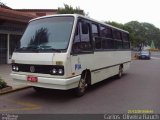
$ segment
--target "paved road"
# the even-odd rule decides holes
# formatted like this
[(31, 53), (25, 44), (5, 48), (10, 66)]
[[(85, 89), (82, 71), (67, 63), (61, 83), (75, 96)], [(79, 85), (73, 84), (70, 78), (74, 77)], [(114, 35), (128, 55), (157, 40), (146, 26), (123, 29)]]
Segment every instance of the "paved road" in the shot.
[(71, 91), (56, 91), (54, 90), (50, 91), (46, 91), (43, 93), (37, 93), (31, 88), (14, 93), (4, 95), (0, 96), (0, 112), (19, 113), (58, 113), (99, 113), (103, 114), (108, 113), (126, 113), (130, 110), (145, 110), (147, 109), (152, 110), (156, 113), (160, 113), (160, 71), (160, 60), (156, 59), (150, 60), (136, 60), (132, 62), (130, 70), (127, 71), (123, 78), (119, 80), (113, 79), (108, 79), (91, 87), (88, 91), (86, 95), (80, 98), (73, 97)]
[(159, 59), (160, 61), (160, 52), (152, 52), (151, 55), (153, 59)]

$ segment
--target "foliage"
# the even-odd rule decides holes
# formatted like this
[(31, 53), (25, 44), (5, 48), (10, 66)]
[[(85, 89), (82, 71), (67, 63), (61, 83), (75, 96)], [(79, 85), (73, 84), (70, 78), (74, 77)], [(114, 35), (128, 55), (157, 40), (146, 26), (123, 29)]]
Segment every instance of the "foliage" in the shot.
[(6, 82), (4, 82), (0, 77), (0, 89), (5, 88), (7, 86)]
[[(160, 48), (160, 29), (157, 28), (153, 25), (149, 23), (141, 23), (137, 21), (132, 21), (125, 24), (118, 23), (113, 21), (114, 22), (107, 21), (106, 23), (111, 25), (125, 30), (129, 32), (130, 34), (130, 38), (132, 47), (135, 47), (140, 49), (143, 47), (141, 46), (147, 45), (151, 45), (152, 40), (153, 41), (155, 45), (155, 48)], [(75, 10), (72, 6), (65, 4), (64, 3), (64, 8), (58, 8), (58, 14), (72, 14), (76, 13), (79, 14), (86, 15), (83, 10), (82, 10), (78, 7), (75, 8)]]
[(150, 44), (151, 49), (155, 49), (155, 46), (153, 41), (152, 39), (151, 46)]
[(137, 21), (132, 21), (125, 24), (121, 24), (116, 22), (105, 22), (107, 23), (114, 26), (125, 30), (129, 32), (130, 33), (130, 37), (131, 41), (133, 47), (142, 47), (144, 45), (151, 45), (152, 40), (155, 44), (155, 47), (158, 48), (160, 48), (160, 29), (157, 28), (153, 25), (149, 23), (141, 23)]
[(45, 43), (49, 42), (48, 41), (48, 36), (49, 36), (47, 28), (40, 28), (42, 29), (38, 29), (35, 34), (36, 35), (32, 37), (30, 43), (29, 44), (30, 46), (35, 45), (39, 45)]
[(85, 15), (84, 11), (82, 10), (78, 7), (75, 8), (75, 10), (72, 6), (65, 4), (64, 3), (64, 8), (58, 8), (58, 9), (57, 13), (60, 14), (72, 14), (77, 13), (78, 14)]

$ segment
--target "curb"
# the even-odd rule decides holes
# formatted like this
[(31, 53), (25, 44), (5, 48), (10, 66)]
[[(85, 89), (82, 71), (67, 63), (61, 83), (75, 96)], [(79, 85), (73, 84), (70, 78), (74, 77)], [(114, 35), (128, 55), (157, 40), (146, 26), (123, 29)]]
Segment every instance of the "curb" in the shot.
[(131, 57), (131, 60), (138, 60), (138, 58), (136, 57)]
[(131, 60), (137, 60), (137, 58), (131, 58)]
[(24, 87), (16, 88), (11, 90), (0, 93), (0, 95), (2, 95), (10, 93), (19, 91), (24, 89), (31, 88), (31, 86), (26, 86)]

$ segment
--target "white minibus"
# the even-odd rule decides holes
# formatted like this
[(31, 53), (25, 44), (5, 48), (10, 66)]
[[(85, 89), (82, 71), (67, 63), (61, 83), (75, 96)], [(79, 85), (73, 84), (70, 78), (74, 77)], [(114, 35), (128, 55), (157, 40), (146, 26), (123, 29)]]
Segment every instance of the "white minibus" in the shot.
[(124, 72), (129, 68), (131, 60), (131, 53), (130, 46), (129, 33), (126, 31), (98, 21), (92, 19), (81, 15), (73, 14), (64, 14), (56, 15), (41, 17), (31, 20), (28, 25), (17, 47), (12, 56), (12, 71), (11, 76), (13, 80), (19, 82), (27, 84), (25, 85), (33, 86), (35, 90), (39, 91), (45, 88), (66, 90), (70, 89), (74, 89), (77, 95), (81, 96), (85, 94), (87, 87), (98, 82), (115, 75), (120, 78)]

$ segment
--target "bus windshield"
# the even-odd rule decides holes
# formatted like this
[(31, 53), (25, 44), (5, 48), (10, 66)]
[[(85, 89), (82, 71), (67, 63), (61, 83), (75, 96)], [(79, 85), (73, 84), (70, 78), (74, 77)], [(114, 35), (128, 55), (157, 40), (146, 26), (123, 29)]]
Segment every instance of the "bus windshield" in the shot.
[(75, 17), (67, 16), (60, 16), (62, 17), (56, 16), (58, 17), (53, 17), (43, 18), (30, 22), (24, 34), (21, 39), (19, 46), (19, 48), (15, 51), (20, 52), (24, 52), (22, 51), (29, 52), (34, 52), (34, 51), (38, 52), (57, 51), (61, 51), (65, 50), (66, 51), (69, 41), (72, 29), (74, 18)]

